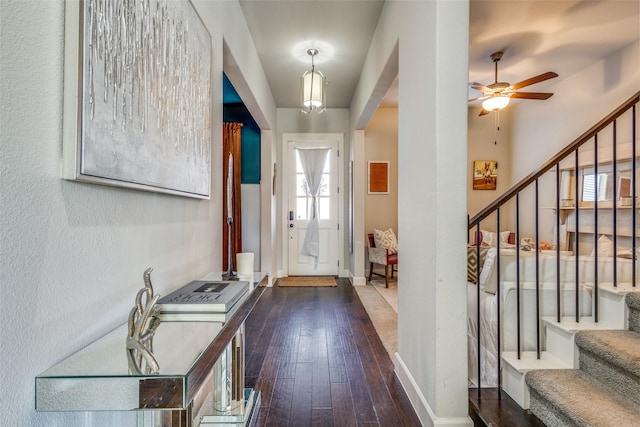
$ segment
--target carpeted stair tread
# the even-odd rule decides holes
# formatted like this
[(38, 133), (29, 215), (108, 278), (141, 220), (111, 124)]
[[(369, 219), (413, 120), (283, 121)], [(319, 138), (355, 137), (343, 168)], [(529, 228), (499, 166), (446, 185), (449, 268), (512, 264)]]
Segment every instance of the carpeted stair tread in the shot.
[(631, 292), (626, 294), (625, 298), (625, 302), (629, 310), (628, 325), (628, 329), (636, 332), (640, 332), (640, 292)]
[(626, 330), (592, 330), (590, 331), (581, 331), (575, 334), (575, 342), (581, 352), (584, 350), (589, 352), (624, 371), (640, 378), (640, 334)]
[(637, 310), (640, 310), (640, 292), (630, 292), (626, 294), (625, 298), (625, 302), (629, 308)]
[[(595, 380), (590, 376), (579, 370), (538, 370), (528, 372), (525, 376), (525, 381), (532, 391), (532, 410), (536, 404), (533, 400), (539, 398), (544, 401), (542, 405), (547, 407), (547, 411), (536, 415), (549, 426), (560, 425), (565, 425), (566, 421), (556, 421), (570, 419), (575, 426), (589, 426), (598, 427), (623, 426), (627, 427), (640, 426), (640, 407), (631, 402)], [(550, 410), (560, 414), (544, 414)]]

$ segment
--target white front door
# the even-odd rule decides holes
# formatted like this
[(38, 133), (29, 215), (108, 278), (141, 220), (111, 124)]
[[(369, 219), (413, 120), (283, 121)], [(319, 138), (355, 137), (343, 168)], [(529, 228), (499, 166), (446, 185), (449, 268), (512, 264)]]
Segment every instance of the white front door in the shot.
[[(339, 181), (340, 177), (338, 155), (342, 140), (342, 134), (285, 134), (287, 167), (285, 179), (287, 193), (285, 198), (286, 228), (286, 234), (288, 253), (288, 276), (339, 275), (339, 262), (341, 255), (339, 228)], [(309, 194), (301, 163), (297, 153), (297, 148), (329, 148), (328, 156), (326, 161), (318, 199), (319, 223), (319, 254), (317, 268), (312, 257), (300, 253), (304, 241), (312, 198)]]

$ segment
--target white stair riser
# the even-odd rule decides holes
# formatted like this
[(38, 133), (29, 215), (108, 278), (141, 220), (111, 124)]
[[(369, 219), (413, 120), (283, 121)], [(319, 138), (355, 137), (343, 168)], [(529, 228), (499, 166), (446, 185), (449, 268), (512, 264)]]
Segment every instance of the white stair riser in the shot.
[(529, 390), (524, 381), (524, 374), (519, 372), (507, 363), (505, 363), (502, 368), (502, 378), (503, 390), (519, 405), (524, 409), (529, 409)]
[[(598, 298), (599, 302), (598, 307), (598, 320), (601, 325), (606, 325), (612, 328), (622, 329), (626, 329), (628, 324), (628, 308), (625, 302), (625, 295), (608, 292), (601, 288), (598, 293)], [(595, 316), (595, 305), (594, 305), (593, 310)], [(594, 304), (596, 300), (594, 297)]]
[(558, 359), (575, 369), (579, 368), (579, 355), (574, 338), (574, 333), (563, 330), (559, 328), (551, 323), (545, 321), (546, 333), (546, 351)]
[[(563, 329), (555, 322), (544, 319), (543, 324), (543, 329), (542, 333), (544, 352), (568, 367), (579, 370), (579, 352), (574, 339), (575, 331)], [(628, 325), (628, 316), (629, 310), (625, 302), (625, 295), (621, 293), (609, 292), (605, 289), (600, 289), (598, 297), (599, 301), (598, 313), (599, 317), (598, 328), (615, 329), (626, 329)], [(529, 389), (525, 382), (525, 374), (506, 361), (502, 366), (502, 388), (514, 401), (524, 409), (530, 409), (530, 394)]]

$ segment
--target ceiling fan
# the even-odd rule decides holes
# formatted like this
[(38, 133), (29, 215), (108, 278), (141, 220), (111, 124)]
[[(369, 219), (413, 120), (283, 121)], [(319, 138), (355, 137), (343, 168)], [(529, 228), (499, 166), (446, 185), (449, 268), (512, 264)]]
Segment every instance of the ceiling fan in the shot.
[(511, 98), (516, 98), (545, 100), (552, 96), (554, 93), (531, 92), (519, 92), (516, 90), (559, 76), (554, 72), (547, 72), (513, 84), (498, 81), (498, 63), (503, 56), (503, 52), (499, 51), (494, 53), (490, 56), (495, 65), (495, 82), (486, 86), (476, 82), (468, 84), (472, 88), (481, 91), (483, 95), (469, 100), (471, 102), (482, 100), (482, 110), (479, 115), (485, 115), (492, 111), (501, 109), (507, 106)]

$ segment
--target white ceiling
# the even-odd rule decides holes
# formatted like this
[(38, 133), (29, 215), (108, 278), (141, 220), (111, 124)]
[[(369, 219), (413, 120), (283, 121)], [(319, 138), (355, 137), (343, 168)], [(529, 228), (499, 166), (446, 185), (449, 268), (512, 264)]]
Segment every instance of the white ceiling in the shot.
[[(639, 0), (587, 0), (517, 1), (471, 0), (469, 34), (469, 82), (494, 83), (494, 67), (489, 55), (498, 50), (505, 51), (499, 66), (499, 80), (514, 83), (547, 71), (557, 72), (560, 77), (528, 87), (524, 90), (543, 91), (547, 86), (640, 39)], [(327, 89), (327, 106), (335, 108), (348, 108), (350, 104), (384, 1), (379, 0), (239, 0), (278, 107), (298, 107), (300, 103), (300, 76), (311, 66), (306, 50), (313, 46), (321, 50), (315, 67), (324, 73), (330, 85)], [(386, 104), (396, 102), (393, 87)], [(471, 89), (470, 97), (480, 95)]]
[(342, 108), (349, 107), (384, 1), (380, 0), (350, 0), (346, 1), (322, 0), (239, 0), (266, 74), (277, 107), (299, 107), (301, 103), (300, 94), (300, 79), (303, 73), (311, 68), (311, 61), (306, 51), (313, 46), (320, 51), (315, 61), (317, 70), (322, 72), (330, 84), (327, 88), (327, 107)]

